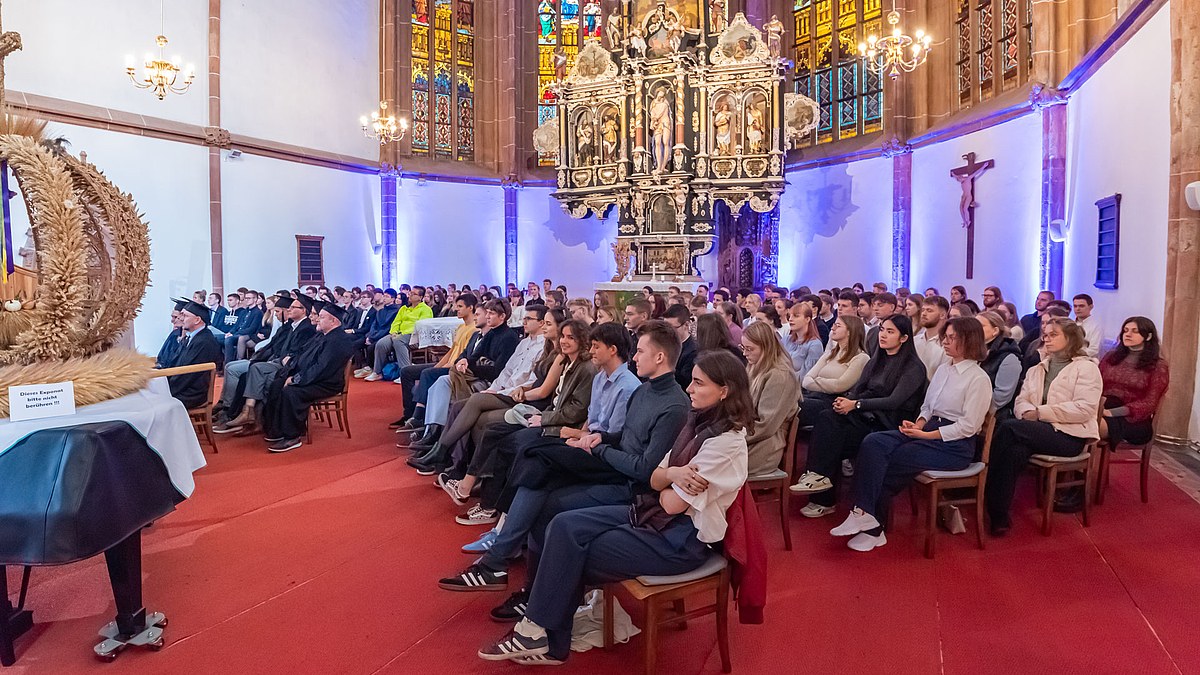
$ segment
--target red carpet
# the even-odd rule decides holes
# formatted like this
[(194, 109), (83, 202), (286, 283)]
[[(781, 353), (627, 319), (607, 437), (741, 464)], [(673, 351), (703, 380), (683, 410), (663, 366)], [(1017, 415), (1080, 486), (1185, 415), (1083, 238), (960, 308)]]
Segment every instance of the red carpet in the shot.
[[(505, 595), (450, 593), (436, 589), (436, 579), (471, 562), (457, 548), (482, 530), (454, 524), (455, 507), (445, 495), (405, 466), (385, 425), (399, 415), (399, 390), (392, 383), (354, 383), (351, 396), (352, 440), (321, 426), (314, 433), (314, 443), (283, 455), (270, 455), (258, 439), (221, 437), (221, 450), (198, 475), (195, 496), (145, 534), (144, 591), (148, 608), (168, 614), (167, 647), (158, 654), (132, 649), (108, 666), (91, 658), (95, 633), (114, 613), (102, 557), (62, 568), (35, 568), (29, 603), (38, 625), (18, 641), (16, 675), (70, 675), (75, 673), (292, 674), (512, 673), (523, 667), (481, 661), (474, 651), (505, 630), (486, 615)], [(827, 533), (841, 518), (792, 518), (795, 551), (784, 553), (773, 503), (760, 506), (770, 540), (771, 584), (765, 625), (730, 627), (734, 673), (776, 673), (1006, 675), (1200, 674), (1200, 640), (1195, 640), (1200, 585), (1200, 506), (1154, 471), (1149, 506), (1136, 499), (1136, 469), (1115, 469), (1108, 498), (1086, 530), (1074, 516), (1058, 515), (1053, 538), (1039, 535), (1030, 479), (1022, 485), (1013, 533), (978, 550), (972, 536), (940, 535), (938, 557), (932, 562), (921, 556), (919, 530), (901, 507), (887, 546), (870, 554), (855, 554)], [(700, 619), (683, 631), (665, 631), (660, 661), (662, 674), (720, 673), (712, 619)], [(609, 652), (574, 654), (566, 669), (594, 674), (640, 672), (640, 637)]]

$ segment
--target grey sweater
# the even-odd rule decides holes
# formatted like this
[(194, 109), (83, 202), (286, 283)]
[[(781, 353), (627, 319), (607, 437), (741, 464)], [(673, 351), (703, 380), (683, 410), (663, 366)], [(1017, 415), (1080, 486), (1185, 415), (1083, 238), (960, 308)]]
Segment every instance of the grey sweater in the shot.
[(593, 455), (602, 459), (633, 481), (635, 493), (648, 490), (651, 475), (671, 449), (685, 424), (690, 407), (690, 400), (677, 383), (673, 371), (643, 383), (629, 397), (624, 426), (620, 434), (602, 433), (601, 443), (591, 450)]

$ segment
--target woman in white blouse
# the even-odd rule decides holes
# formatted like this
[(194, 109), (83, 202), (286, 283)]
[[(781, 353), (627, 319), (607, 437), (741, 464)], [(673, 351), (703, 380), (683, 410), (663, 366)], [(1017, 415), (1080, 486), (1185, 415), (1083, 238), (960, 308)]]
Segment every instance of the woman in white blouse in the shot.
[(830, 531), (835, 536), (855, 536), (848, 542), (851, 549), (864, 552), (887, 543), (881, 523), (886, 523), (888, 502), (917, 475), (926, 470), (958, 471), (967, 468), (974, 458), (976, 448), (975, 437), (980, 431), (990, 406), (992, 393), (990, 380), (978, 363), (987, 355), (980, 323), (972, 318), (954, 318), (945, 325), (941, 343), (951, 363), (938, 369), (929, 385), (918, 419), (914, 422), (903, 421), (899, 431), (873, 432), (862, 443), (855, 466), (854, 508), (843, 523)]
[(640, 575), (674, 575), (688, 572), (705, 563), (712, 552), (708, 545), (723, 540), (727, 524), (725, 513), (747, 479), (747, 433), (752, 431), (756, 412), (750, 398), (747, 372), (741, 361), (725, 350), (713, 350), (698, 355), (688, 391), (694, 407), (690, 419), (649, 481), (656, 492), (636, 496), (633, 505), (598, 506), (559, 513), (548, 526), (537, 574), (531, 589), (525, 617), (501, 641), (478, 652), (486, 660), (515, 660), (523, 664), (548, 665), (564, 662), (569, 654), (574, 611), (582, 601), (583, 585), (633, 578)]
[(803, 425), (812, 425), (820, 411), (832, 408), (833, 401), (851, 388), (859, 379), (870, 357), (862, 348), (865, 332), (865, 326), (860, 318), (850, 315), (837, 317), (829, 333), (830, 347), (820, 357), (812, 368), (803, 376), (801, 412)]
[(813, 316), (813, 308), (807, 303), (800, 302), (793, 305), (788, 316), (789, 333), (782, 341), (783, 346), (789, 355), (798, 381), (802, 381), (808, 372), (817, 362), (825, 349), (820, 340)]

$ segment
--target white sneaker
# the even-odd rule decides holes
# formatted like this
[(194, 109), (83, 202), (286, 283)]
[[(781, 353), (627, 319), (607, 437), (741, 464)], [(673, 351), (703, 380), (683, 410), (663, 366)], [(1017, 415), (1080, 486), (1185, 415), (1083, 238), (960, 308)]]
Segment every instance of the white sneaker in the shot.
[(364, 367), (354, 371), (354, 378), (361, 379), (372, 373), (372, 368), (368, 367)]
[(831, 514), (836, 510), (835, 507), (826, 506), (810, 502), (801, 509), (801, 515), (810, 518), (819, 518)]
[(381, 380), (382, 376), (377, 373), (373, 372), (365, 376), (364, 380), (370, 382)]
[(861, 509), (855, 508), (848, 515), (846, 520), (840, 525), (830, 530), (830, 534), (834, 536), (848, 536), (879, 527), (880, 525), (875, 517), (862, 511)]
[(885, 533), (881, 533), (878, 537), (870, 535), (865, 532), (861, 532), (848, 541), (848, 547), (853, 550), (861, 552), (866, 552), (878, 547), (885, 545), (887, 543)]
[(830, 479), (811, 471), (806, 471), (795, 484), (789, 487), (790, 492), (801, 494), (808, 494), (826, 491), (833, 487)]
[(483, 525), (492, 524), (499, 520), (499, 516), (495, 510), (486, 510), (477, 504), (473, 506), (464, 514), (456, 516), (456, 523), (463, 525)]
[(842, 477), (852, 477), (854, 474), (854, 467), (852, 463), (849, 459), (843, 459), (841, 465)]

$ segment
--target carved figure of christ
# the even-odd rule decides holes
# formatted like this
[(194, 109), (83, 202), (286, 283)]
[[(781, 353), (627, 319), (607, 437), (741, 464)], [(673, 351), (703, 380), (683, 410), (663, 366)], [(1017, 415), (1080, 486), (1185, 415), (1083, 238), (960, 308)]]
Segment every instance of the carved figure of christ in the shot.
[(972, 152), (962, 156), (967, 165), (952, 169), (950, 175), (958, 181), (963, 192), (960, 201), (960, 214), (962, 218), (963, 226), (967, 231), (966, 262), (966, 279), (973, 279), (974, 235), (975, 213), (976, 203), (974, 199), (975, 180), (987, 170), (993, 168), (995, 164), (993, 159), (976, 162), (976, 154)]

